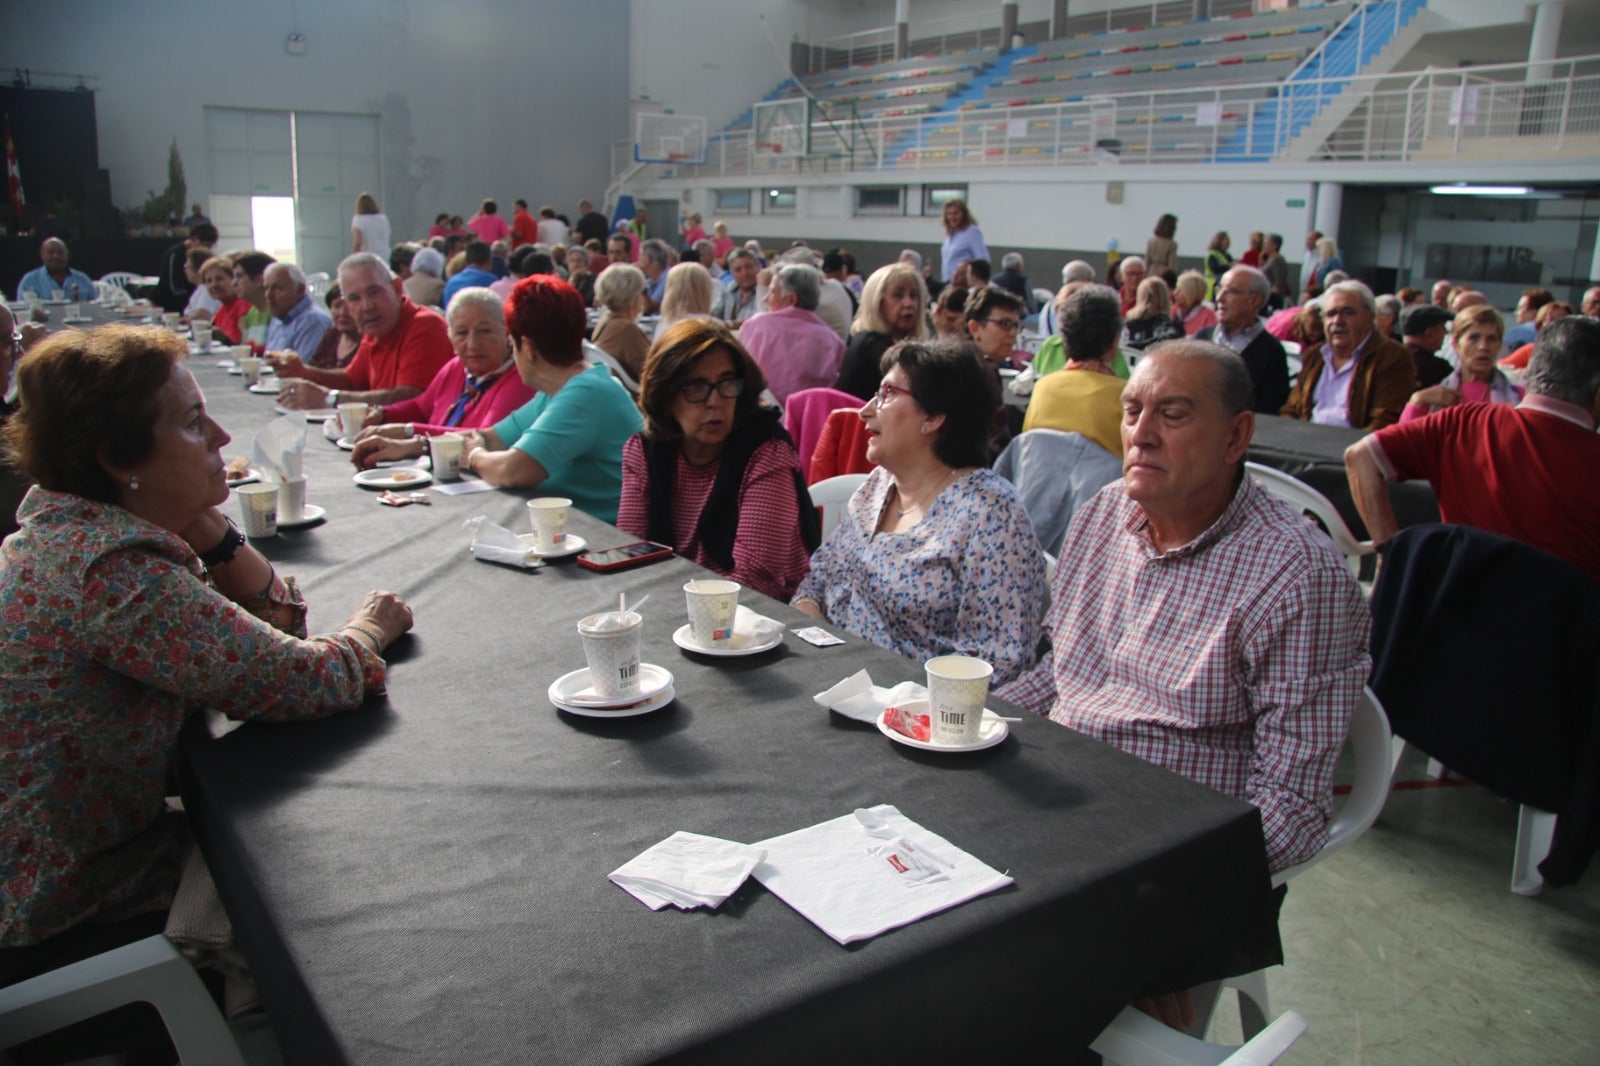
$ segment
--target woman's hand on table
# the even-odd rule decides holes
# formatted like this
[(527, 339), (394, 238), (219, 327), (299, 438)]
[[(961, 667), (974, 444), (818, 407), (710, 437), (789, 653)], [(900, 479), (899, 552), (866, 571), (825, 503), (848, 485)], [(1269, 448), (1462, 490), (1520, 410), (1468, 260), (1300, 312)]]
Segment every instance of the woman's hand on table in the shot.
[(404, 440), (411, 439), (414, 435), (408, 424), (400, 423), (376, 424), (369, 422), (356, 434), (355, 439), (358, 443), (363, 440), (378, 438), (394, 440)]
[(411, 608), (395, 593), (386, 590), (376, 589), (367, 593), (360, 607), (351, 617), (345, 628), (362, 634), (379, 642), (375, 651), (381, 653), (393, 642), (413, 627), (413, 614)]
[(828, 621), (820, 605), (816, 600), (807, 597), (791, 602), (790, 606), (804, 614), (808, 615), (822, 621)]
[(1410, 398), (1410, 403), (1419, 406), (1452, 406), (1460, 401), (1460, 392), (1442, 385), (1436, 385), (1415, 391)]
[(357, 440), (351, 456), (352, 462), (358, 469), (369, 469), (381, 461), (416, 458), (423, 454), (426, 445), (422, 439), (398, 440), (380, 436), (366, 436)]

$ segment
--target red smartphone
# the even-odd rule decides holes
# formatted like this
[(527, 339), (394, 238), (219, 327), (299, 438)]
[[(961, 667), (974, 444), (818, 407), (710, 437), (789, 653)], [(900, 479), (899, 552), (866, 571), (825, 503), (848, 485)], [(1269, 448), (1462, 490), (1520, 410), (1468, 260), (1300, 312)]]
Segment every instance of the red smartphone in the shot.
[(578, 555), (576, 564), (598, 572), (608, 573), (645, 565), (671, 557), (673, 553), (672, 548), (653, 542), (639, 541), (607, 549), (586, 551)]

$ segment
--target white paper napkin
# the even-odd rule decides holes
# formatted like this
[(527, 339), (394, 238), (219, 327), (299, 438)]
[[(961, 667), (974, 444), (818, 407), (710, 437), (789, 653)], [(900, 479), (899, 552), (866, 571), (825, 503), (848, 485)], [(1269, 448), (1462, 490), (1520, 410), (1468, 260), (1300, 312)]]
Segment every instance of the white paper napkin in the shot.
[(733, 631), (735, 637), (747, 637), (753, 643), (764, 643), (774, 635), (784, 631), (787, 627), (782, 623), (754, 611), (743, 605), (739, 605), (736, 609)]
[(670, 904), (686, 910), (698, 907), (716, 908), (743, 884), (757, 864), (765, 858), (765, 851), (758, 847), (687, 832), (679, 831), (645, 851), (610, 874), (609, 879), (655, 911)]
[(543, 561), (531, 547), (504, 527), (490, 521), (482, 514), (467, 520), (465, 524), (472, 532), (472, 539), (469, 550), (479, 560), (504, 564), (527, 569), (534, 569), (544, 566)]
[(889, 689), (875, 686), (866, 670), (861, 670), (814, 697), (817, 704), (853, 719), (865, 722), (876, 722), (886, 707), (901, 705), (907, 702), (929, 698), (926, 687), (916, 682), (904, 682)]
[(300, 477), (303, 470), (303, 454), (306, 441), (306, 423), (302, 415), (286, 415), (273, 420), (258, 432), (253, 443), (253, 465), (262, 470), (269, 481), (279, 482)]
[(869, 808), (864, 819), (855, 813), (753, 844), (767, 853), (753, 874), (768, 889), (842, 945), (865, 940), (1009, 885), (1013, 880), (904, 816), (891, 804)]

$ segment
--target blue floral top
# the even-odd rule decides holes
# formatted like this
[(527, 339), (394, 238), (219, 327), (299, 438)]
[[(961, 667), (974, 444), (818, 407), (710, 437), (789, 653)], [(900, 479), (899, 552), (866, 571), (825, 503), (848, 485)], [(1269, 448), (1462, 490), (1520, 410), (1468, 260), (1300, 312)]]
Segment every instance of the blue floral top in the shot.
[[(35, 487), (17, 510), (21, 528), (0, 545), (0, 935), (0, 948), (34, 943), (90, 920), (115, 921), (168, 906), (177, 880), (177, 839), (163, 814), (179, 729), (190, 711), (207, 705), (239, 718), (271, 720), (312, 717), (357, 705), (385, 681), (384, 661), (347, 634), (303, 640), (252, 615), (208, 585), (199, 560), (186, 542), (116, 506)], [(275, 584), (275, 600), (294, 604), (302, 636), (305, 610), (292, 585)]]
[(875, 532), (894, 479), (878, 467), (852, 496), (839, 525), (812, 557), (810, 571), (794, 598), (813, 598), (832, 623), (919, 663), (946, 653), (980, 657), (994, 666), (994, 686), (1010, 681), (1031, 664), (1039, 639), (1046, 589), (1043, 558), (1026, 514), (1010, 482), (988, 469), (973, 470), (941, 490), (918, 525), (902, 533)]

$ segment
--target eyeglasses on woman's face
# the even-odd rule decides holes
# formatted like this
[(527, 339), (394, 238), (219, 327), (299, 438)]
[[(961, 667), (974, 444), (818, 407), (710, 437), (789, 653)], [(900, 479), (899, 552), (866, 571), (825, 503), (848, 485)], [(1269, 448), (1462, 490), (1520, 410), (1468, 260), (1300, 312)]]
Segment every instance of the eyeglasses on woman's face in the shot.
[(910, 390), (884, 382), (874, 394), (871, 401), (881, 408), (889, 404), (897, 394), (912, 395)]
[(1012, 333), (1018, 332), (1020, 328), (1020, 320), (1012, 318), (995, 318), (991, 317), (983, 320), (984, 322), (993, 326), (1005, 332)]
[(702, 379), (694, 379), (684, 382), (679, 389), (681, 396), (690, 403), (707, 403), (714, 389), (719, 396), (732, 399), (741, 396), (744, 389), (744, 379), (732, 376), (713, 382)]

